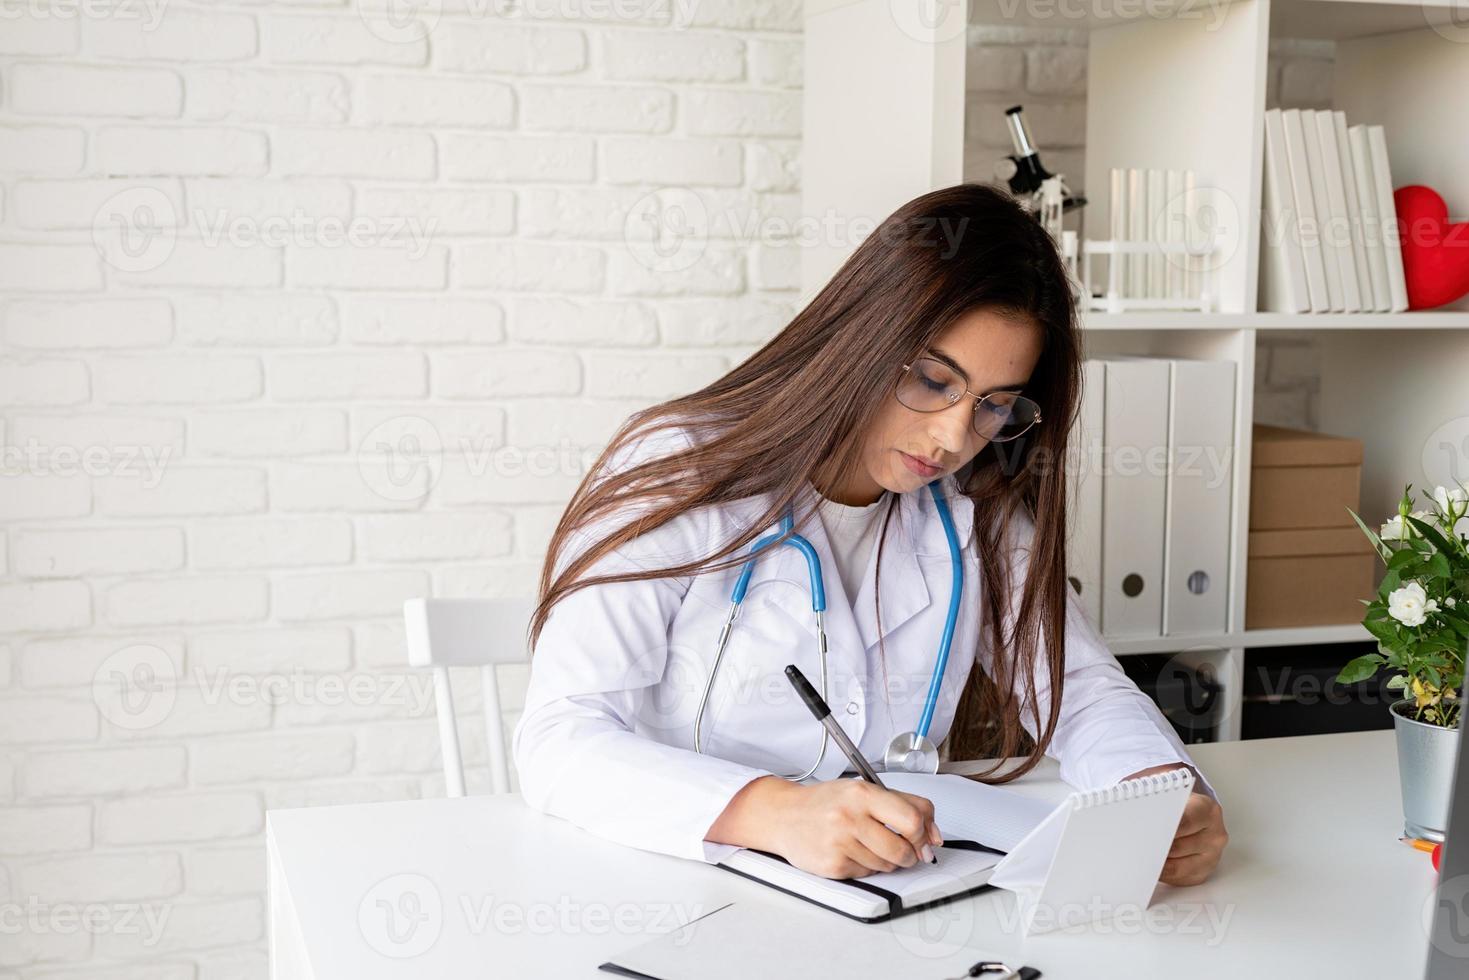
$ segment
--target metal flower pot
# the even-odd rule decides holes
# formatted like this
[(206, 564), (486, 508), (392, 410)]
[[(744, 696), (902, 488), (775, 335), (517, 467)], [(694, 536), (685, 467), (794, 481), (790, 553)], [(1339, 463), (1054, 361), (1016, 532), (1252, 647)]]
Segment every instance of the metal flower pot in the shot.
[(1403, 712), (1410, 712), (1414, 701), (1405, 698), (1391, 705), (1395, 728), (1406, 836), (1438, 842), (1444, 841), (1460, 729), (1449, 729), (1415, 720)]

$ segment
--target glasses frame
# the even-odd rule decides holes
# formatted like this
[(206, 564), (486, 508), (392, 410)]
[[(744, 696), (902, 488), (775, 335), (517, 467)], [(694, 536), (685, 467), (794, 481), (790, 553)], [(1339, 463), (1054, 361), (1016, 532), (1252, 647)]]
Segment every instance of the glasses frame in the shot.
[[(947, 410), (962, 401), (964, 395), (968, 395), (976, 399), (970, 415), (978, 411), (979, 406), (998, 392), (979, 394), (962, 385), (962, 394), (954, 398), (948, 405), (941, 408), (926, 410), (911, 407), (897, 397), (897, 388), (894, 389), (894, 396), (904, 408), (923, 414), (933, 414)], [(1008, 442), (1020, 437), (1042, 422), (1043, 418), (1040, 406), (1032, 400), (1018, 392), (1008, 391), (1003, 393), (1024, 397), (1037, 407), (1035, 418), (1024, 428), (1014, 434), (1001, 439), (987, 437), (989, 442)], [(913, 362), (902, 365), (904, 375), (909, 374), (918, 361), (927, 360), (950, 371), (954, 370), (937, 359), (925, 355), (915, 358)], [(974, 420), (971, 416), (969, 427), (976, 435), (985, 438), (974, 425)]]

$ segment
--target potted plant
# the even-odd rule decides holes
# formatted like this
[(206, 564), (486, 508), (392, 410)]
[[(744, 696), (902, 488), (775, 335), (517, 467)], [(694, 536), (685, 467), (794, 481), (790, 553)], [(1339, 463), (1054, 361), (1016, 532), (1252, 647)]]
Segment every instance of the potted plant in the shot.
[(1469, 485), (1424, 491), (1430, 507), (1413, 511), (1410, 483), (1395, 515), (1374, 534), (1355, 512), (1349, 511), (1387, 565), (1376, 599), (1362, 600), (1366, 606), (1363, 624), (1377, 641), (1377, 651), (1351, 660), (1339, 673), (1337, 683), (1352, 684), (1369, 678), (1385, 667), (1394, 672), (1386, 687), (1404, 692), (1404, 697), (1391, 705), (1396, 733), (1406, 834), (1442, 842), (1459, 734), (1466, 648), (1469, 644), (1469, 540), (1456, 526), (1469, 510)]

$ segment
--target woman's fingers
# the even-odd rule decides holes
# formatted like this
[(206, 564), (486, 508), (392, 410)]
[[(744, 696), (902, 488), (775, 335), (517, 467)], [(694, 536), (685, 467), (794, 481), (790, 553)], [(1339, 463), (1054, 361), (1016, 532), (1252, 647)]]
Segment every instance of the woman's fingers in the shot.
[(875, 787), (871, 811), (875, 818), (909, 841), (912, 848), (922, 860), (928, 858), (923, 853), (924, 848), (942, 841), (934, 841), (937, 831), (933, 817), (933, 804), (924, 797)]
[(912, 857), (911, 847), (901, 838), (874, 822), (870, 822), (893, 843), (885, 844), (876, 833), (864, 831), (852, 839), (844, 849), (846, 858), (861, 867), (860, 874), (891, 871), (903, 866), (899, 861), (886, 855), (900, 855), (902, 850), (907, 850), (910, 864)]

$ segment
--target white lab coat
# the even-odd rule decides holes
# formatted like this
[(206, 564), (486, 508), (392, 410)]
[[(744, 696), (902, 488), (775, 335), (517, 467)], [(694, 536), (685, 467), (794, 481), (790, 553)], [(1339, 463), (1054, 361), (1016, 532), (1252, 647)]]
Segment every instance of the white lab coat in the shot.
[[(693, 751), (693, 723), (739, 567), (687, 577), (598, 585), (580, 590), (555, 605), (535, 646), (525, 708), (513, 734), (512, 749), (524, 798), (532, 807), (567, 819), (602, 837), (640, 848), (714, 863), (735, 848), (702, 839), (733, 795), (752, 779), (771, 773), (798, 774), (814, 762), (823, 731), (783, 676), (784, 665), (794, 662), (819, 689), (820, 672), (806, 561), (796, 549), (784, 546), (765, 553), (756, 566), (702, 723), (702, 755)], [(933, 669), (951, 590), (950, 554), (935, 504), (926, 488), (900, 496), (882, 558), (882, 661), (873, 609), (875, 548), (854, 600), (846, 594), (819, 518), (802, 519), (816, 492), (808, 483), (796, 508), (798, 527), (823, 559), (829, 648), (827, 701), (839, 723), (870, 762), (880, 761), (892, 736), (916, 729)], [(1064, 781), (1085, 789), (1105, 787), (1145, 767), (1192, 760), (1156, 705), (1128, 679), (1075, 601), (1068, 606), (1064, 702), (1049, 753), (1059, 760)], [(660, 568), (710, 552), (712, 543), (731, 540), (769, 504), (765, 496), (691, 511), (601, 561), (595, 569)], [(964, 597), (929, 736), (939, 745), (947, 734), (973, 662), (979, 624), (981, 575), (972, 534), (973, 508), (950, 475), (941, 482), (964, 551)], [(833, 742), (811, 781), (835, 778), (850, 766)], [(675, 433), (634, 447), (624, 459), (677, 446)], [(1037, 680), (1043, 718), (1050, 698), (1043, 665)], [(1024, 556), (1017, 563), (1017, 582), (1023, 581)]]

